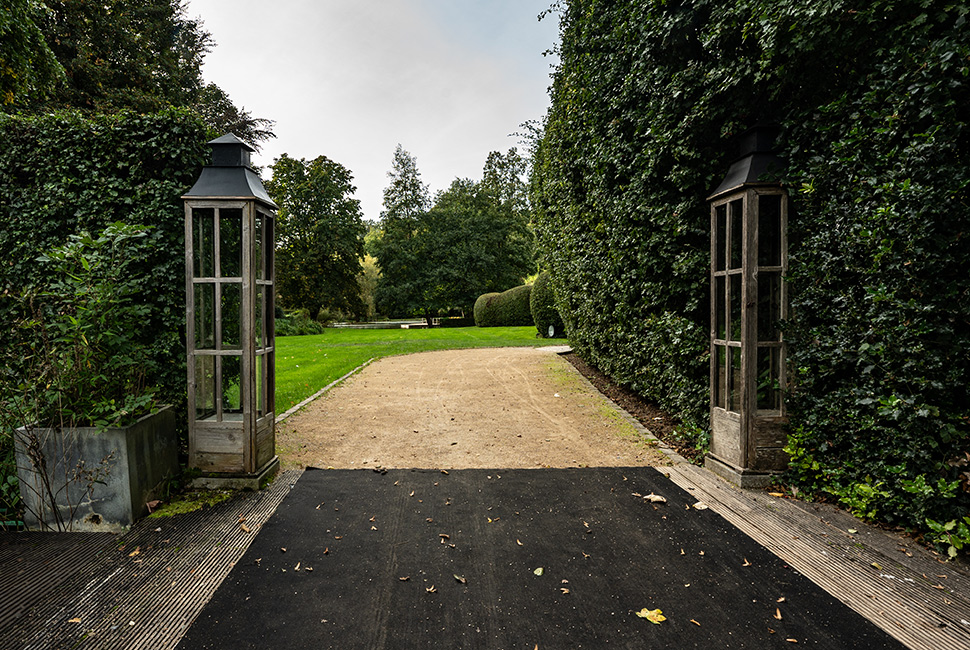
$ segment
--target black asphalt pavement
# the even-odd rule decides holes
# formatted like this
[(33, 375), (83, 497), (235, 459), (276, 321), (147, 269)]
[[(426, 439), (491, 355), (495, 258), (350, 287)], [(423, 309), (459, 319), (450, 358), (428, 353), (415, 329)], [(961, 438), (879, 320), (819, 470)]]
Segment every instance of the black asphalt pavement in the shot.
[[(580, 468), (524, 470), (306, 470), (178, 645), (179, 650), (271, 648), (305, 649), (450, 648), (501, 649), (644, 648), (751, 648), (900, 649), (904, 647), (809, 581), (709, 509), (694, 507), (698, 502), (664, 476), (661, 468)], [(654, 494), (667, 500), (655, 503), (643, 497)]]

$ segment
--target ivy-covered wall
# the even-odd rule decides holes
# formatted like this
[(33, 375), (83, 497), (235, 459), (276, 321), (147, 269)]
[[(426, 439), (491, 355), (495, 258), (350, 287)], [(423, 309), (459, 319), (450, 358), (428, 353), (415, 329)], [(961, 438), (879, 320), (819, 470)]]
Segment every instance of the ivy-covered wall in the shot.
[(561, 61), (553, 77), (550, 111), (534, 153), (532, 195), (544, 264), (550, 269), (571, 342), (589, 362), (679, 415), (704, 439), (708, 405), (709, 208), (705, 200), (732, 162), (737, 134), (759, 122), (782, 124), (779, 146), (788, 166), (783, 182), (791, 194), (790, 247), (791, 320), (784, 327), (790, 351), (791, 481), (807, 490), (831, 495), (859, 513), (897, 524), (926, 527), (925, 518), (951, 520), (968, 512), (970, 498), (970, 240), (970, 132), (970, 34), (967, 4), (914, 0), (841, 1), (769, 0), (612, 1), (572, 0), (561, 3)]
[(186, 382), (184, 336), (185, 310), (184, 213), (180, 196), (190, 188), (209, 157), (206, 128), (195, 116), (177, 109), (141, 116), (132, 113), (84, 118), (77, 114), (61, 113), (37, 117), (0, 116), (0, 323), (13, 323), (19, 298), (25, 291), (51, 286), (51, 265), (36, 260), (42, 253), (67, 242), (68, 236), (86, 230), (95, 234), (116, 221), (151, 226), (148, 235), (138, 242), (140, 261), (133, 269), (141, 291), (136, 299), (149, 306), (152, 355), (159, 374), (149, 379), (160, 386), (160, 399), (174, 404), (184, 413)]

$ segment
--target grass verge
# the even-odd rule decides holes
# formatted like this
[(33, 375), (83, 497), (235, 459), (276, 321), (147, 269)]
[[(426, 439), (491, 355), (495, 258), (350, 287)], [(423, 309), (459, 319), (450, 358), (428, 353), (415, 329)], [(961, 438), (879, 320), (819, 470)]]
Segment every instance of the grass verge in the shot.
[(500, 327), (488, 328), (453, 328), (403, 330), (399, 329), (375, 330), (329, 329), (323, 334), (317, 335), (279, 337), (276, 341), (276, 413), (280, 414), (370, 359), (425, 351), (493, 347), (534, 347), (565, 344), (565, 339), (538, 339), (535, 327)]

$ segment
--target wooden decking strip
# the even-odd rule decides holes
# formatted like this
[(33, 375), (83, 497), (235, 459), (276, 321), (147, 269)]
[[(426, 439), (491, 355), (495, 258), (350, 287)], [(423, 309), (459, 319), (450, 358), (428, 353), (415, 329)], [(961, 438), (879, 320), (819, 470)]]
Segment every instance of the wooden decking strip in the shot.
[[(699, 467), (680, 463), (665, 469), (674, 483), (696, 495), (698, 499), (832, 595), (913, 650), (939, 650), (943, 648), (970, 648), (970, 579), (933, 558), (907, 558), (906, 564), (861, 542), (859, 537), (827, 524), (818, 517), (780, 498), (772, 497), (762, 492), (738, 489)], [(871, 535), (885, 535), (859, 522), (855, 527)]]
[(0, 638), (18, 641), (16, 647), (26, 650), (58, 648), (96, 648), (100, 650), (170, 649), (175, 647), (185, 631), (248, 547), (259, 528), (272, 514), (301, 474), (292, 470), (280, 474), (271, 486), (263, 492), (243, 494), (212, 508), (172, 518), (142, 520), (125, 536), (112, 540), (113, 549), (81, 571), (61, 589), (45, 598), (46, 607), (38, 606), (8, 629), (0, 628)]

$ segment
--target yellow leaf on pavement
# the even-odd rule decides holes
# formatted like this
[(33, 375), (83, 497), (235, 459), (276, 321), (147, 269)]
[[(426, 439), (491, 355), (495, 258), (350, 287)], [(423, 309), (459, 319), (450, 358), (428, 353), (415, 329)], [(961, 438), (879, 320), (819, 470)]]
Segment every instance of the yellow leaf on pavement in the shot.
[(644, 618), (655, 624), (659, 625), (662, 621), (666, 620), (666, 617), (662, 615), (661, 609), (648, 610), (647, 608), (644, 608), (635, 614), (639, 617)]

